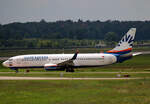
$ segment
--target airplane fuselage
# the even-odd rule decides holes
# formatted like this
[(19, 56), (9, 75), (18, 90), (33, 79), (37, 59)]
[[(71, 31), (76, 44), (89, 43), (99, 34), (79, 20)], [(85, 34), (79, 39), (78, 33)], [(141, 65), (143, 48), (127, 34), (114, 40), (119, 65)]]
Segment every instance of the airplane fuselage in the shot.
[[(35, 54), (33, 55), (22, 55), (13, 57), (6, 61), (5, 61), (4, 65), (11, 68), (42, 68), (47, 64), (57, 64), (68, 60), (72, 58), (74, 54)], [(117, 62), (117, 58), (116, 56), (112, 54), (98, 53), (94, 53), (92, 54), (78, 54), (77, 58), (73, 61), (73, 67), (91, 67), (102, 66), (112, 64)]]

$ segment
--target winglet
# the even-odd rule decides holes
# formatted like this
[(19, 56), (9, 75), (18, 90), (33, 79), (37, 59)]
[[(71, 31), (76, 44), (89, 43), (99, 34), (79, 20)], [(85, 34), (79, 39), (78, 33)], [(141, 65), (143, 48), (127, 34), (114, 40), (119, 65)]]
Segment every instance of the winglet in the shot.
[(79, 52), (79, 51), (78, 49), (74, 55), (71, 60), (75, 60), (76, 59)]

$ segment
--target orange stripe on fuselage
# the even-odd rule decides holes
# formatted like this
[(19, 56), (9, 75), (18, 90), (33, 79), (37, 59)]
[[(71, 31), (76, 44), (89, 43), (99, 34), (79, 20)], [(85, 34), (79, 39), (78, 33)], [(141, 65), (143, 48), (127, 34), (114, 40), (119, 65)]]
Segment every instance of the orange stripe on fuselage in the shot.
[(128, 49), (117, 51), (119, 50), (114, 50), (106, 51), (109, 53), (114, 53), (121, 52), (128, 51), (132, 50), (132, 48), (128, 48)]

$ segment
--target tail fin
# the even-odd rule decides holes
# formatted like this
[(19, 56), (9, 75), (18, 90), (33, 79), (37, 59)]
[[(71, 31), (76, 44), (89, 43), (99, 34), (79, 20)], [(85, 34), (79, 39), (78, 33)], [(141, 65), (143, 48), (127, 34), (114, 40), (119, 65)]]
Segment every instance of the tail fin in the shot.
[(132, 28), (127, 32), (127, 34), (123, 36), (125, 37), (123, 37), (115, 48), (111, 50), (107, 51), (107, 53), (111, 53), (124, 54), (128, 53), (132, 51), (133, 42), (135, 37), (136, 29), (137, 28)]

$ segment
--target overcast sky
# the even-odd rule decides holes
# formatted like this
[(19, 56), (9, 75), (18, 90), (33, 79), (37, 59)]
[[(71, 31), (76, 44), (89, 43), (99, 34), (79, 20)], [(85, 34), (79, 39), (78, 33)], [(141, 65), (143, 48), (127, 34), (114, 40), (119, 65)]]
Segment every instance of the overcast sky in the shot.
[(5, 24), (15, 22), (22, 22), (39, 21), (44, 18), (47, 22), (61, 20), (68, 20), (66, 19), (76, 20), (81, 19), (85, 21), (86, 20), (99, 20), (103, 21), (108, 20), (143, 20), (150, 20), (150, 0), (0, 0), (0, 22), (1, 24)]

